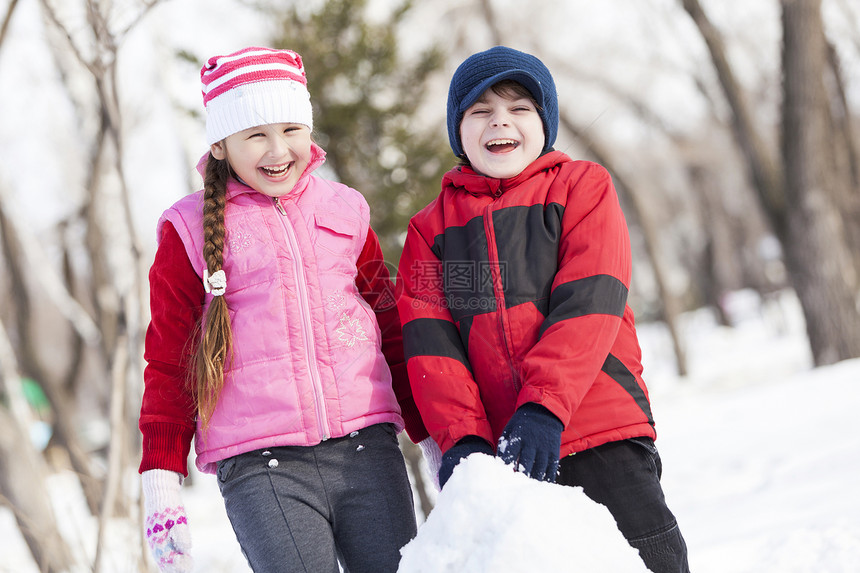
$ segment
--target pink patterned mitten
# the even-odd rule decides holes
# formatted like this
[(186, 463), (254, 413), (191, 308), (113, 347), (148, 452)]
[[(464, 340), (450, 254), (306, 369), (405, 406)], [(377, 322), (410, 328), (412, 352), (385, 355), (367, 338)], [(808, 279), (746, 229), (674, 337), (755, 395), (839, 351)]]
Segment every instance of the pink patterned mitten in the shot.
[(156, 564), (162, 573), (190, 573), (193, 569), (193, 561), (190, 555), (191, 542), (190, 531), (185, 510), (180, 497), (182, 478), (180, 474), (166, 470), (155, 469), (143, 472), (141, 476), (145, 503), (145, 525), (147, 541)]

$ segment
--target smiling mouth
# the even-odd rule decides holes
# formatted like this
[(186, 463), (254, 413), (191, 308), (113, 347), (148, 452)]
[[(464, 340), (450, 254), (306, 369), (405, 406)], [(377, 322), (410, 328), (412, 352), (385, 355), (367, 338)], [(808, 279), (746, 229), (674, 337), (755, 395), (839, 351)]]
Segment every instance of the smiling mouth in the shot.
[(510, 151), (517, 148), (520, 144), (516, 140), (510, 139), (496, 139), (488, 142), (485, 146), (486, 149), (491, 152), (497, 153)]
[(268, 166), (259, 168), (267, 175), (273, 177), (279, 177), (285, 175), (289, 170), (291, 166), (291, 163), (287, 163), (279, 166)]

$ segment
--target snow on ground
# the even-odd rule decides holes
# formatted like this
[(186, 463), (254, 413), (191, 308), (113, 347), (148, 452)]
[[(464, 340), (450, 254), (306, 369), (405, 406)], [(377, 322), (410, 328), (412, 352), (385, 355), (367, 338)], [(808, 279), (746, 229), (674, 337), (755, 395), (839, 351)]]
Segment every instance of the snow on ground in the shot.
[[(776, 573), (844, 573), (860, 571), (860, 497), (855, 489), (860, 472), (860, 439), (855, 422), (860, 401), (860, 360), (856, 359), (825, 368), (811, 369), (799, 308), (794, 297), (785, 293), (759, 307), (757, 297), (739, 292), (726, 302), (737, 323), (735, 329), (717, 328), (705, 311), (688, 316), (685, 340), (689, 346), (691, 375), (686, 379), (652, 378), (652, 398), (658, 431), (658, 444), (664, 464), (663, 484), (669, 502), (679, 520), (689, 547), (691, 568), (697, 573), (771, 572)], [(645, 334), (645, 356), (653, 339)]]
[[(670, 345), (660, 325), (641, 325), (640, 332), (664, 469), (663, 486), (687, 541), (694, 573), (855, 573), (860, 571), (860, 497), (855, 489), (860, 472), (860, 436), (855, 422), (860, 401), (860, 359), (812, 370), (796, 300), (787, 293), (762, 305), (756, 296), (738, 292), (725, 302), (737, 325), (732, 329), (718, 327), (707, 310), (686, 315), (682, 334), (687, 347), (690, 375), (680, 379), (674, 372)], [(608, 514), (574, 489), (532, 482), (485, 458), (463, 464), (436, 500), (437, 508), (420, 527), (418, 537), (407, 546), (400, 573), (514, 573), (534, 571), (539, 558), (549, 560), (536, 569), (604, 573), (635, 571), (636, 564), (626, 568), (627, 549), (607, 522)], [(196, 572), (249, 572), (232, 533), (213, 476), (196, 474), (184, 493), (192, 531)], [(0, 510), (0, 573), (36, 573), (8, 510)], [(460, 562), (469, 567), (449, 568), (444, 564)]]

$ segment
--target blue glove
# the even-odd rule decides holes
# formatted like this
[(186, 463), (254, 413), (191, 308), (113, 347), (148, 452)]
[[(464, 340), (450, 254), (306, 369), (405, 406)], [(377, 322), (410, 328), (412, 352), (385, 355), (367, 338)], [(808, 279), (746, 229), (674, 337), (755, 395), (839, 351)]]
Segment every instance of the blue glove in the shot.
[(456, 465), (463, 459), (474, 453), (481, 453), (493, 456), (494, 454), (492, 446), (484, 439), (473, 435), (469, 435), (460, 440), (443, 454), (438, 474), (440, 490), (451, 476)]
[(563, 426), (562, 422), (546, 408), (536, 403), (527, 403), (518, 408), (505, 427), (500, 437), (498, 445), (498, 457), (507, 464), (515, 466), (515, 471), (527, 474), (531, 478), (541, 481), (555, 482), (559, 464), (559, 456)]

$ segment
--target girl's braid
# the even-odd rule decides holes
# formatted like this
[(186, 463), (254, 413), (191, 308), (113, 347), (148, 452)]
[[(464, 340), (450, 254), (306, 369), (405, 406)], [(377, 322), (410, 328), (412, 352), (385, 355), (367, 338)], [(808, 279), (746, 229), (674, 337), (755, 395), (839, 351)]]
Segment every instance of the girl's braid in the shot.
[[(195, 358), (196, 388), (196, 398), (201, 425), (205, 430), (211, 418), (224, 383), (224, 370), (232, 350), (232, 333), (227, 304), (224, 296), (216, 296), (212, 300), (202, 320), (201, 328), (202, 334)], [(224, 248), (226, 235), (225, 218), (226, 193), (227, 183), (230, 176), (229, 166), (226, 160), (217, 160), (210, 154), (207, 161), (204, 180), (203, 230), (204, 236), (203, 257), (210, 275), (222, 269)]]

